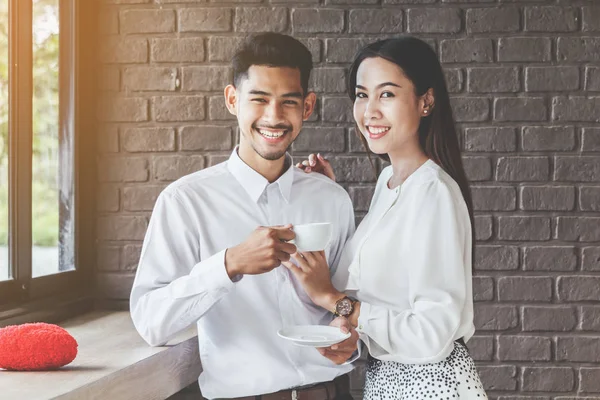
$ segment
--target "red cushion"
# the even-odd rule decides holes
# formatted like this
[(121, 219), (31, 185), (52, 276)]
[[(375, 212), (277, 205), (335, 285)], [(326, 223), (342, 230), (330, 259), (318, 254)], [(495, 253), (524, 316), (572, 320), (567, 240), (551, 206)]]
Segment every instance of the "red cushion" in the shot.
[(0, 329), (0, 368), (11, 370), (31, 371), (38, 370), (52, 370), (68, 364), (74, 360), (77, 354), (77, 342), (66, 330), (56, 325), (43, 323), (29, 323), (20, 325), (13, 325)]

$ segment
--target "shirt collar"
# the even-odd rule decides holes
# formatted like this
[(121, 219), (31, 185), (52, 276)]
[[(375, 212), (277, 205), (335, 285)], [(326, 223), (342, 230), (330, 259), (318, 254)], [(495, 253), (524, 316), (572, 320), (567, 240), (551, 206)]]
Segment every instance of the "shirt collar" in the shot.
[[(227, 166), (230, 172), (238, 182), (246, 191), (254, 202), (256, 203), (266, 188), (269, 184), (268, 180), (245, 163), (238, 155), (238, 147), (236, 146), (231, 155), (228, 161)], [(272, 184), (277, 184), (281, 194), (285, 201), (289, 203), (291, 194), (291, 190), (294, 177), (294, 166), (292, 157), (286, 152), (286, 160), (287, 170)]]

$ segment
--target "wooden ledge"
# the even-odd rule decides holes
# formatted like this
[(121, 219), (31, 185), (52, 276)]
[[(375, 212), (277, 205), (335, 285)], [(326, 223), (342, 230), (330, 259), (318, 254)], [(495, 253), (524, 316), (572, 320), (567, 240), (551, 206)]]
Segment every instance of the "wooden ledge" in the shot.
[(145, 343), (135, 330), (128, 312), (117, 312), (95, 311), (59, 324), (67, 330), (78, 342), (78, 355), (72, 363), (56, 371), (30, 372), (20, 372), (0, 370), (0, 384), (3, 400), (39, 400), (58, 399), (62, 400), (101, 399), (121, 400), (150, 399), (163, 400), (197, 380), (201, 370), (195, 326), (189, 330), (182, 333), (164, 346), (158, 347), (151, 347)]

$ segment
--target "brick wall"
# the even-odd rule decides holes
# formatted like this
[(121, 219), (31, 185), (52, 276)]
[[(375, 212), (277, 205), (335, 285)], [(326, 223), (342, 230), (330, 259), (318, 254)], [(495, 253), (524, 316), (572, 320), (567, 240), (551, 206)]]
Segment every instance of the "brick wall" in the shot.
[[(267, 30), (293, 34), (308, 44), (316, 64), (311, 85), (320, 95), (315, 115), (293, 146), (298, 159), (310, 151), (323, 151), (333, 160), (337, 173), (352, 196), (359, 219), (366, 212), (374, 184), (373, 173), (354, 133), (350, 108), (344, 92), (344, 70), (356, 49), (365, 42), (407, 31), (431, 42), (442, 59), (463, 144), (465, 166), (472, 185), (477, 224), (477, 244), (474, 282), (477, 335), (469, 344), (492, 399), (549, 399), (600, 398), (600, 204), (600, 5), (597, 1), (393, 0), (240, 0), (236, 1), (164, 0), (104, 0), (99, 19), (98, 152), (97, 273), (98, 295), (105, 305), (125, 306), (150, 212), (160, 189), (178, 177), (225, 160), (238, 137), (235, 121), (225, 110), (221, 91), (232, 76), (227, 64), (236, 43), (248, 33)], [(361, 388), (359, 372), (353, 386)]]

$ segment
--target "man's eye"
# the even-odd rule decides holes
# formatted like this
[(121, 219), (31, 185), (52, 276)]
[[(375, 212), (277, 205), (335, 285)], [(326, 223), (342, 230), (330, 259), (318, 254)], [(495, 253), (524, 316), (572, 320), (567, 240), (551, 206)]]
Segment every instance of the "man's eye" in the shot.
[(251, 100), (251, 101), (259, 103), (266, 103), (266, 100), (261, 98), (255, 98)]
[(299, 104), (295, 101), (291, 100), (286, 100), (288, 101), (284, 101), (284, 104), (289, 105), (293, 105), (295, 106)]

